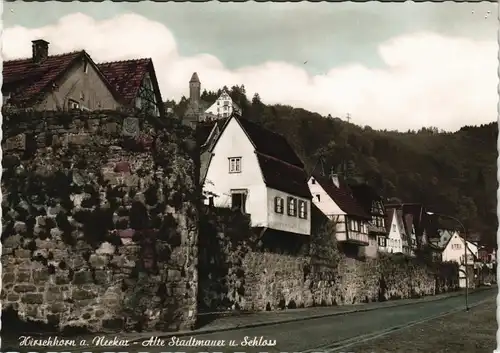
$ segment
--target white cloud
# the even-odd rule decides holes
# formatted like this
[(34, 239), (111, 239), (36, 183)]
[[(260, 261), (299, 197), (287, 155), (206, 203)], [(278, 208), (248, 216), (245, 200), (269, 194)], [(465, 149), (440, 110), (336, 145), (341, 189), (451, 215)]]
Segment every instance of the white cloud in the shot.
[(379, 45), (378, 53), (387, 66), (379, 69), (368, 68), (356, 63), (344, 66), (332, 67), (325, 75), (311, 76), (301, 67), (283, 62), (269, 62), (232, 70), (227, 69), (219, 59), (209, 54), (202, 54), (190, 57), (183, 57), (179, 54), (174, 36), (166, 26), (135, 14), (127, 14), (103, 21), (97, 21), (85, 15), (77, 13), (62, 18), (54, 25), (36, 29), (17, 27), (3, 29), (3, 58), (7, 60), (31, 55), (31, 40), (42, 37), (51, 43), (50, 53), (60, 53), (84, 48), (98, 62), (143, 57), (153, 57), (163, 97), (177, 99), (188, 94), (188, 82), (193, 71), (198, 71), (204, 89), (217, 89), (224, 85), (245, 84), (249, 98), (257, 91), (264, 102), (287, 104), (318, 112), (323, 115), (342, 116), (349, 112), (355, 123), (376, 128), (399, 129), (417, 129), (423, 126), (434, 126), (453, 130), (467, 124), (478, 124), (493, 121), (497, 118), (498, 45), (495, 39), (481, 42), (459, 37), (445, 37), (435, 33), (416, 33), (402, 35)]

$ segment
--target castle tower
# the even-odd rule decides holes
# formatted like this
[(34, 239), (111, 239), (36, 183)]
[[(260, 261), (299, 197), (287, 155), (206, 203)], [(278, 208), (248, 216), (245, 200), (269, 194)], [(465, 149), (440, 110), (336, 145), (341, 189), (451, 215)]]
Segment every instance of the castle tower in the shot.
[(190, 92), (190, 97), (191, 103), (195, 103), (195, 104), (199, 103), (201, 94), (201, 84), (198, 76), (196, 72), (194, 72), (189, 82)]

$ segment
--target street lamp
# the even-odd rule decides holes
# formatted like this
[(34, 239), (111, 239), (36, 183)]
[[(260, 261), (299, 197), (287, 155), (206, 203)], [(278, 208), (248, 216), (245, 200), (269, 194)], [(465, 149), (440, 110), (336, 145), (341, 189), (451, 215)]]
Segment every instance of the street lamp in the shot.
[(427, 211), (426, 213), (429, 215), (435, 215), (440, 217), (447, 218), (451, 219), (455, 221), (462, 227), (464, 236), (463, 235), (464, 241), (464, 264), (465, 284), (465, 307), (466, 311), (469, 311), (468, 298), (468, 281), (467, 260), (468, 251), (467, 240), (467, 236), (465, 227), (460, 220), (452, 216)]

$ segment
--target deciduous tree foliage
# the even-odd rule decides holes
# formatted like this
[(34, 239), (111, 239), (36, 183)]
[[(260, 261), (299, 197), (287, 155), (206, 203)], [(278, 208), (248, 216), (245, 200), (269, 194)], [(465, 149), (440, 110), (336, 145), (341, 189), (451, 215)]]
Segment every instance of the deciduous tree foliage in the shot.
[[(282, 105), (265, 105), (257, 92), (250, 101), (243, 86), (233, 86), (228, 92), (232, 98), (243, 110), (243, 116), (285, 136), (304, 162), (309, 171), (318, 166), (318, 161), (323, 160), (322, 166), (344, 173), (346, 177), (365, 181), (372, 185), (387, 199), (396, 198), (404, 202), (421, 202), (430, 210), (459, 218), (470, 231), (480, 232), (483, 244), (496, 245), (497, 214), (496, 209), (496, 193), (497, 185), (496, 170), (498, 125), (493, 123), (477, 126), (465, 126), (453, 134), (433, 127), (423, 127), (418, 131), (397, 132), (389, 129), (375, 130), (367, 126), (362, 127), (330, 115), (326, 117), (303, 109)], [(202, 98), (210, 103), (216, 100), (220, 92), (203, 92)], [(185, 102), (184, 97), (178, 104), (179, 117)]]

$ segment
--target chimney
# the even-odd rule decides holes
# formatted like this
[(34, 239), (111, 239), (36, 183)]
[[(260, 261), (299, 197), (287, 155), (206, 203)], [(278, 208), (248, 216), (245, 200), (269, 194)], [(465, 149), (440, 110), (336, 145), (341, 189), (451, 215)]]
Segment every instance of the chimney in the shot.
[(48, 50), (49, 42), (46, 41), (42, 39), (38, 39), (40, 40), (36, 40), (32, 41), (32, 59), (35, 64), (39, 64), (43, 62), (48, 56)]

